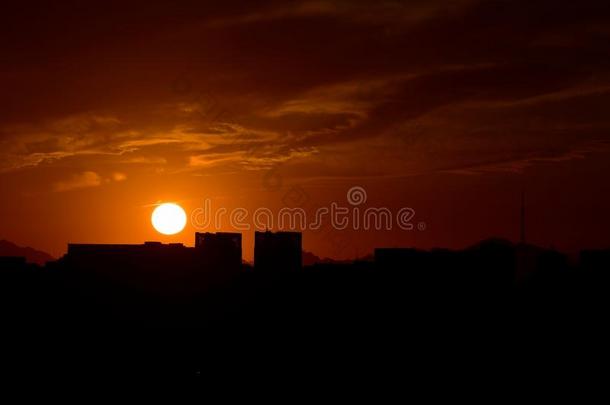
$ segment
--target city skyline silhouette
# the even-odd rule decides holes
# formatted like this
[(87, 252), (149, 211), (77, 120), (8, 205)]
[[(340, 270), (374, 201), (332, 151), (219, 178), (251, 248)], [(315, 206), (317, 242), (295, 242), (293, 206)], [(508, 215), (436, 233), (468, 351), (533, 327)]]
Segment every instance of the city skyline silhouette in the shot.
[[(137, 244), (70, 244), (66, 255), (43, 266), (27, 263), (24, 257), (0, 257), (0, 297), (4, 326), (23, 336), (21, 343), (48, 330), (54, 330), (53, 344), (62, 351), (64, 367), (52, 367), (58, 376), (72, 376), (78, 369), (94, 375), (133, 378), (134, 374), (148, 378), (186, 378), (214, 372), (222, 362), (203, 344), (224, 345), (242, 337), (275, 351), (287, 343), (268, 339), (290, 333), (301, 343), (318, 335), (327, 338), (363, 334), (349, 338), (353, 343), (365, 339), (368, 344), (384, 344), (384, 350), (398, 350), (404, 340), (429, 348), (436, 338), (456, 327), (469, 335), (510, 328), (512, 334), (530, 329), (543, 313), (546, 332), (572, 326), (602, 314), (608, 303), (610, 249), (582, 251), (577, 262), (554, 250), (492, 238), (464, 250), (397, 248), (376, 248), (372, 258), (350, 262), (321, 262), (303, 265), (301, 234), (297, 232), (257, 232), (253, 266), (242, 260), (240, 233), (196, 233), (194, 247), (156, 242)], [(92, 353), (84, 359), (76, 355), (76, 347), (103, 339), (108, 350), (102, 358)], [(56, 351), (41, 351), (44, 345), (32, 352), (41, 359), (53, 359)], [(92, 336), (79, 344), (67, 337), (86, 332)], [(233, 355), (242, 357), (256, 354), (234, 347)], [(105, 341), (116, 333), (127, 334), (120, 340)], [(411, 359), (422, 366), (430, 358)], [(406, 329), (399, 325), (409, 321)]]

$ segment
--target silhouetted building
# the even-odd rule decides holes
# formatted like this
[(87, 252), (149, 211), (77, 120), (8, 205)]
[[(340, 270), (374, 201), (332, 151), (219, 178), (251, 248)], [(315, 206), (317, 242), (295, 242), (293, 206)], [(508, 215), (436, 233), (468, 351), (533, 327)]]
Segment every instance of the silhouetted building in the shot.
[(220, 261), (228, 266), (232, 268), (241, 266), (242, 260), (242, 238), (240, 233), (228, 233), (224, 232), (212, 233), (207, 232), (205, 233), (195, 233), (195, 246), (196, 250), (205, 256), (216, 261)]
[(154, 291), (171, 294), (192, 291), (198, 291), (218, 282), (228, 280), (241, 270), (241, 234), (196, 234), (196, 248), (187, 247), (180, 243), (163, 244), (159, 242), (146, 242), (140, 245), (130, 244), (69, 244), (67, 255), (61, 260), (79, 277), (89, 277), (99, 281), (128, 286), (137, 286), (147, 291)]
[(267, 231), (265, 232), (255, 232), (255, 239), (254, 260), (255, 270), (272, 271), (293, 271), (302, 269), (302, 234), (299, 232), (273, 232)]

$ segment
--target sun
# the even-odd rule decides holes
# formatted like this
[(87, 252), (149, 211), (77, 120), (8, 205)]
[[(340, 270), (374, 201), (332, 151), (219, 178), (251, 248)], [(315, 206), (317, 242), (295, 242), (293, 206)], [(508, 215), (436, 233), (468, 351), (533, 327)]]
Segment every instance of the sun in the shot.
[(185, 227), (187, 218), (184, 209), (175, 203), (163, 203), (155, 208), (152, 214), (151, 221), (154, 228), (160, 233), (166, 235), (173, 235), (182, 231)]

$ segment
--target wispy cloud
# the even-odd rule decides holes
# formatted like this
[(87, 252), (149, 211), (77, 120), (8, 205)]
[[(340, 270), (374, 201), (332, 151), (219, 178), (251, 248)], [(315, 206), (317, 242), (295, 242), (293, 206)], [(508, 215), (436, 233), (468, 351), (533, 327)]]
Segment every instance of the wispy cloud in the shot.
[(69, 179), (55, 183), (53, 186), (54, 191), (59, 192), (63, 192), (78, 189), (94, 187), (100, 186), (102, 184), (102, 180), (101, 176), (97, 173), (92, 171), (86, 171), (81, 173), (73, 175)]
[(128, 176), (122, 172), (112, 172), (107, 176), (103, 176), (96, 172), (92, 171), (84, 171), (84, 172), (73, 174), (69, 178), (53, 183), (53, 191), (58, 192), (62, 192), (95, 187), (114, 182), (123, 182), (127, 180)]

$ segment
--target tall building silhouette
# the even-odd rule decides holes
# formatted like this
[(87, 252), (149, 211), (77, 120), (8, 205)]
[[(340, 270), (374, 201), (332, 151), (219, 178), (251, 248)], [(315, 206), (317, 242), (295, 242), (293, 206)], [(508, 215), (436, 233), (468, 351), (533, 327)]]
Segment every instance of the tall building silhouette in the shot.
[(236, 267), (240, 268), (242, 261), (242, 235), (239, 233), (229, 233), (223, 232), (213, 233), (205, 232), (205, 233), (195, 233), (195, 248), (197, 252), (215, 261), (220, 261), (230, 268)]
[(255, 232), (255, 240), (254, 263), (256, 271), (294, 271), (302, 269), (302, 234), (299, 232), (274, 232), (267, 231), (263, 232)]

